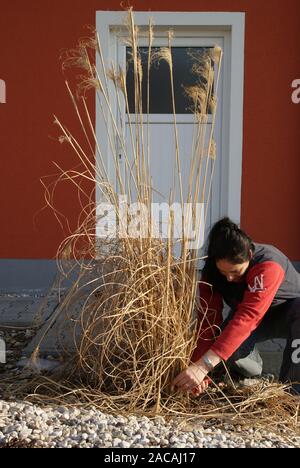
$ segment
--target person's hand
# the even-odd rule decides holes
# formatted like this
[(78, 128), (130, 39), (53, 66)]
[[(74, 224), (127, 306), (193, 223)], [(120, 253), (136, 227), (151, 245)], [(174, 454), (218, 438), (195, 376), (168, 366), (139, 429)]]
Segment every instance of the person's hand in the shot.
[(195, 365), (196, 364), (191, 364), (188, 368), (183, 371), (176, 377), (172, 383), (172, 388), (177, 387), (181, 391), (187, 393), (193, 391), (193, 389), (197, 388), (197, 394), (199, 394), (207, 388), (207, 384), (204, 380), (207, 374), (206, 370)]
[(206, 390), (210, 384), (211, 383), (211, 379), (209, 378), (205, 378), (201, 384), (196, 387), (195, 386), (192, 390), (193, 395), (196, 397), (203, 393)]

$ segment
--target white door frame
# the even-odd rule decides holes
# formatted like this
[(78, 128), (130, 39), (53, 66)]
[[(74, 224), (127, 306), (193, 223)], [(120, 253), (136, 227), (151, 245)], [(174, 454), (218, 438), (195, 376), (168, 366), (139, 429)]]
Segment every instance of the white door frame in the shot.
[[(222, 177), (221, 198), (221, 212), (229, 216), (236, 222), (240, 223), (241, 208), (242, 162), (243, 138), (243, 101), (244, 79), (244, 48), (245, 26), (245, 13), (229, 12), (134, 12), (135, 24), (141, 27), (147, 27), (151, 17), (155, 26), (169, 29), (176, 27), (199, 29), (200, 31), (210, 28), (222, 32), (225, 39), (224, 54), (231, 57), (224, 69), (224, 80), (227, 84), (223, 97), (222, 122)], [(98, 32), (103, 50), (104, 60), (109, 68), (111, 60), (115, 61), (114, 50), (116, 50), (116, 30), (123, 28), (125, 15), (124, 11), (96, 11), (96, 28)], [(103, 137), (107, 132), (103, 119), (99, 118), (100, 114), (99, 104), (97, 99), (96, 106), (96, 133), (103, 143)], [(108, 140), (103, 154), (104, 160), (107, 154), (107, 166), (110, 174)]]

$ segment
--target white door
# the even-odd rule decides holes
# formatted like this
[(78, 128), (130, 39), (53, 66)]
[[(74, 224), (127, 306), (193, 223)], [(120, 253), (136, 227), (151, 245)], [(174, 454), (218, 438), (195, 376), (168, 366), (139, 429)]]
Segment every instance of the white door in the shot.
[[(222, 47), (224, 52), (223, 66), (218, 94), (218, 112), (214, 138), (217, 144), (217, 154), (207, 221), (206, 232), (219, 217), (227, 215), (236, 222), (240, 222), (243, 127), (244, 50), (245, 13), (227, 12), (154, 12), (135, 12), (134, 17), (140, 31), (146, 29), (151, 18), (155, 26), (156, 47), (167, 45), (167, 31), (172, 29), (175, 35), (173, 47), (181, 50), (182, 56), (188, 55), (183, 51), (191, 48), (212, 47), (217, 44)], [(157, 201), (168, 200), (171, 179), (170, 161), (173, 160), (174, 148), (173, 119), (165, 99), (158, 97), (156, 101), (160, 105), (154, 107), (150, 117), (151, 171), (153, 186), (157, 188)], [(103, 50), (104, 60), (108, 68), (112, 61), (126, 67), (126, 47), (122, 39), (126, 36), (124, 24), (124, 12), (98, 11), (96, 22)], [(180, 157), (184, 178), (188, 174), (191, 149), (193, 117), (178, 105), (177, 116), (179, 137)], [(99, 98), (96, 102), (96, 131), (98, 139), (102, 144), (101, 148), (104, 164), (112, 182), (115, 183), (115, 173), (112, 161), (111, 150), (112, 139), (107, 137), (107, 122), (103, 116)], [(124, 134), (128, 136), (128, 114), (118, 115), (118, 107), (115, 102), (113, 108), (117, 119), (122, 118), (125, 123)], [(175, 74), (184, 76), (183, 85), (185, 80), (185, 71), (189, 72), (189, 66), (184, 59)], [(120, 147), (113, 151), (119, 151), (121, 164), (124, 164), (124, 156)], [(97, 188), (97, 202), (102, 200), (101, 191)], [(147, 40), (139, 45), (147, 48)], [(161, 91), (162, 86), (156, 86), (156, 91)], [(101, 70), (101, 64), (98, 60), (99, 70)], [(151, 96), (151, 103), (155, 101)]]
[[(148, 137), (149, 137), (151, 177), (154, 190), (153, 201), (157, 203), (168, 202), (171, 190), (174, 186), (175, 148), (174, 121), (171, 92), (169, 67), (166, 62), (152, 65), (150, 79), (150, 113), (148, 118), (146, 107), (146, 83), (143, 102), (145, 106), (143, 118), (144, 126), (144, 147), (148, 148)], [(195, 118), (191, 110), (192, 103), (185, 97), (184, 86), (191, 86), (195, 77), (192, 72), (192, 66), (194, 62), (192, 55), (201, 53), (205, 49), (212, 48), (217, 45), (224, 49), (224, 38), (206, 31), (205, 35), (189, 36), (181, 29), (175, 32), (175, 36), (172, 42), (172, 50), (174, 81), (174, 88), (180, 159), (183, 185), (183, 201), (187, 201), (190, 167), (198, 126), (195, 122)], [(212, 185), (207, 183), (205, 189), (205, 200), (209, 200), (209, 206), (205, 206), (206, 218), (206, 234), (210, 228), (221, 216), (221, 171), (222, 149), (221, 132), (223, 93), (223, 73), (221, 72), (218, 95), (218, 110), (214, 136), (217, 147), (217, 159), (215, 163), (209, 160), (208, 174), (214, 171)], [(121, 117), (126, 123), (126, 140), (130, 142), (129, 118), (133, 129), (135, 125), (133, 72), (131, 74), (130, 59), (130, 48), (124, 44), (122, 38), (118, 37), (117, 54), (117, 60), (122, 69), (127, 69), (127, 88), (129, 99), (130, 115), (124, 111)], [(167, 46), (166, 32), (155, 34), (153, 49)], [(145, 64), (147, 64), (148, 50), (147, 39), (139, 41), (141, 57), (145, 57)], [(178, 180), (174, 197), (174, 202), (180, 202), (180, 190)], [(211, 117), (210, 115), (206, 132), (206, 143), (207, 147), (211, 126)], [(124, 160), (120, 149), (120, 164), (124, 164)], [(203, 170), (201, 188), (203, 185), (205, 170)], [(127, 147), (130, 154), (130, 143)], [(133, 159), (132, 154), (128, 157)], [(210, 191), (212, 196), (208, 197)]]

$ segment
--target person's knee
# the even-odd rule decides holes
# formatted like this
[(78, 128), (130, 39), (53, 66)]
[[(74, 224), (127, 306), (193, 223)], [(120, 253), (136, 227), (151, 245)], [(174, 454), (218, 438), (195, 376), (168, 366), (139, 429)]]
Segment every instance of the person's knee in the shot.
[(263, 371), (263, 361), (257, 349), (255, 349), (249, 353), (245, 353), (247, 352), (241, 348), (232, 355), (228, 361), (229, 367), (240, 374), (245, 377), (254, 377), (261, 376)]
[(230, 366), (231, 368), (243, 376), (249, 378), (262, 376), (263, 367), (262, 363), (259, 363), (252, 360), (248, 358), (244, 358), (244, 359), (233, 361)]

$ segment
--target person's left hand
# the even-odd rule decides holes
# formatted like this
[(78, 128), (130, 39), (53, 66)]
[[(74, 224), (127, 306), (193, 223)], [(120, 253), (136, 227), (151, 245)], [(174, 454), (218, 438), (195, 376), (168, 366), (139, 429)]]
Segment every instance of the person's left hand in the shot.
[(205, 370), (199, 367), (192, 363), (188, 368), (183, 371), (176, 377), (172, 383), (172, 387), (178, 387), (179, 390), (187, 393), (192, 391), (196, 387), (200, 393), (204, 390), (207, 386), (204, 380), (207, 374)]

